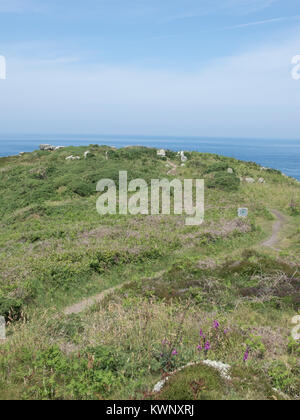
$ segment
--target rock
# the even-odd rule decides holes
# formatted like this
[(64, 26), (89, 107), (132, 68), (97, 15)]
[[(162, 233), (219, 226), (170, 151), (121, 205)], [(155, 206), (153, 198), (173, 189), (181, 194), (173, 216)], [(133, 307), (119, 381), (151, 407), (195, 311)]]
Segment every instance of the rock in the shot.
[(231, 380), (229, 373), (231, 366), (220, 362), (208, 360), (206, 360), (202, 362), (191, 362), (184, 366), (170, 373), (170, 376), (168, 376), (164, 379), (160, 381), (154, 386), (153, 391), (155, 393), (157, 393), (161, 391), (171, 376), (189, 367), (194, 366), (200, 365), (201, 363), (214, 369), (218, 371), (223, 378), (223, 379), (227, 380)]
[(187, 158), (184, 153), (184, 151), (182, 151), (178, 153), (180, 156), (182, 164), (183, 163), (187, 162), (188, 159)]
[(264, 184), (265, 183), (265, 179), (263, 178), (259, 178), (258, 182)]
[(227, 380), (231, 380), (231, 378), (229, 374), (229, 371), (231, 367), (230, 365), (224, 364), (220, 362), (208, 360), (204, 360), (206, 361), (203, 361), (203, 364), (211, 367), (217, 370), (223, 378)]
[(163, 388), (165, 384), (168, 379), (168, 378), (165, 379), (160, 381), (155, 385), (153, 389), (153, 393), (157, 393), (161, 391)]
[(72, 161), (76, 160), (80, 160), (80, 157), (78, 156), (74, 156), (73, 155), (66, 157), (65, 161), (66, 160), (72, 160)]
[(246, 177), (245, 180), (245, 182), (250, 183), (255, 183), (255, 180), (254, 179), (250, 177)]
[(90, 151), (86, 151), (85, 153), (84, 151), (84, 159), (86, 159), (88, 155), (89, 153), (90, 155)]
[(234, 172), (232, 168), (228, 168), (227, 173), (231, 174), (235, 173)]
[(42, 144), (39, 146), (40, 150), (47, 151), (54, 151), (59, 150), (65, 148), (65, 146), (55, 146), (48, 144)]
[(166, 151), (163, 149), (161, 149), (157, 151), (157, 156), (162, 157), (166, 157)]
[(42, 144), (39, 146), (40, 150), (47, 151), (51, 151), (55, 150), (55, 146), (48, 144)]
[(25, 153), (26, 152), (21, 152), (20, 151), (19, 156), (23, 156)]

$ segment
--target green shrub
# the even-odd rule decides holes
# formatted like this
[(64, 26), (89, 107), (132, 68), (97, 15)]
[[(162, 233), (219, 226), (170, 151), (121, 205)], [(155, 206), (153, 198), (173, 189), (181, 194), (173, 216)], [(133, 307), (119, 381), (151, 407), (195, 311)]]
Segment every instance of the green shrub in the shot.
[(283, 362), (279, 361), (274, 361), (268, 370), (268, 374), (272, 381), (273, 386), (277, 389), (284, 392), (288, 393), (292, 391), (294, 381), (293, 374), (292, 376), (291, 372)]
[(224, 171), (226, 171), (229, 167), (229, 165), (227, 163), (223, 162), (217, 162), (213, 164), (209, 166), (208, 166), (204, 173), (207, 174), (215, 172)]
[(119, 388), (124, 378), (119, 373), (120, 365), (116, 356), (111, 349), (103, 347), (90, 348), (85, 350), (82, 354), (77, 354), (70, 357), (64, 355), (56, 345), (45, 350), (38, 351), (33, 361), (33, 374), (30, 379), (29, 388), (25, 396), (26, 398), (58, 400), (65, 399), (101, 399), (107, 397), (113, 390)]
[(14, 321), (20, 319), (22, 315), (22, 302), (19, 300), (11, 298), (8, 298), (0, 295), (0, 316), (4, 317), (6, 321)]
[(84, 181), (77, 179), (73, 179), (75, 180), (72, 180), (69, 186), (69, 189), (73, 192), (77, 194), (82, 197), (86, 197), (91, 195), (91, 194), (95, 193), (95, 188), (92, 184), (87, 182), (82, 182)]
[(225, 191), (237, 191), (239, 188), (240, 184), (240, 180), (237, 176), (233, 174), (217, 172), (218, 173), (215, 173), (213, 178), (206, 181), (206, 185), (208, 188), (215, 189), (213, 188), (219, 189)]
[(182, 400), (186, 401), (195, 400), (215, 400), (219, 399), (223, 392), (224, 386), (224, 382), (217, 371), (207, 366), (201, 365), (188, 367), (170, 377), (169, 380), (163, 389), (156, 397), (156, 399), (163, 400)]

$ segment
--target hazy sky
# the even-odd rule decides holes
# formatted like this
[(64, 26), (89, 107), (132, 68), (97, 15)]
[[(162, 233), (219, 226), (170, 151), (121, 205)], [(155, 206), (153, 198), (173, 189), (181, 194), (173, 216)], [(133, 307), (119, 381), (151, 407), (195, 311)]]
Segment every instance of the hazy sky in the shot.
[(238, 137), (300, 138), (300, 80), (292, 80), (292, 57), (300, 54), (300, 0), (56, 0), (0, 0), (0, 55), (5, 56), (7, 64), (7, 80), (0, 80), (0, 133), (55, 133), (181, 135)]

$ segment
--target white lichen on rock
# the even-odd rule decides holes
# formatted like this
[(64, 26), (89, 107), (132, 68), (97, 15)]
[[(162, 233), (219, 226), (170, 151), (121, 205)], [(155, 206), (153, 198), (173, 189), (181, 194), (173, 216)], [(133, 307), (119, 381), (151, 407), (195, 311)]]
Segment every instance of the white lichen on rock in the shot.
[(227, 380), (231, 380), (229, 373), (231, 366), (220, 362), (208, 360), (206, 360), (202, 363), (213, 368), (219, 371), (220, 375), (225, 379)]

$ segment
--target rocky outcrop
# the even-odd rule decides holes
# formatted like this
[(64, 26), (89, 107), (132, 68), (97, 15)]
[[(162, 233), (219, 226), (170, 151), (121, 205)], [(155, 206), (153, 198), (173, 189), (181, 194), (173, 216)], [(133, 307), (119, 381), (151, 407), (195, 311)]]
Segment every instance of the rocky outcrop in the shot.
[(178, 154), (180, 157), (182, 163), (186, 163), (188, 159), (187, 158), (184, 153), (184, 151), (179, 152)]
[(245, 182), (253, 184), (251, 183), (255, 183), (255, 180), (254, 179), (250, 177), (246, 177), (245, 180)]
[(157, 151), (157, 156), (162, 157), (166, 157), (166, 151), (163, 149), (161, 149)]
[(40, 150), (45, 151), (54, 151), (59, 150), (65, 147), (66, 146), (55, 146), (48, 144), (42, 144), (39, 146)]
[(80, 160), (80, 157), (78, 156), (74, 156), (73, 155), (66, 157), (65, 161), (66, 160), (69, 161), (69, 160), (73, 161), (76, 160)]
[(153, 393), (157, 393), (161, 392), (164, 387), (171, 377), (177, 373), (182, 371), (187, 368), (193, 366), (205, 365), (213, 369), (218, 371), (221, 377), (226, 380), (229, 381), (231, 380), (230, 372), (231, 366), (227, 364), (223, 364), (222, 362), (207, 360), (202, 361), (204, 362), (192, 362), (187, 364), (187, 365), (180, 368), (175, 371), (170, 373), (169, 376), (166, 377), (160, 381), (155, 385), (153, 389)]
[(40, 150), (45, 151), (51, 151), (55, 150), (55, 146), (48, 144), (42, 144), (39, 146)]

